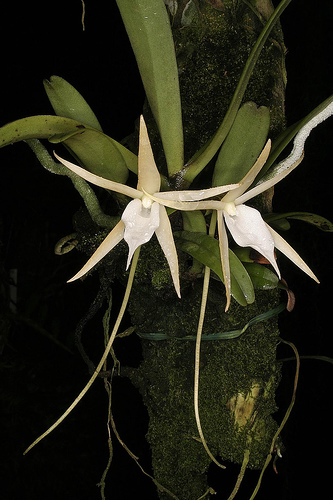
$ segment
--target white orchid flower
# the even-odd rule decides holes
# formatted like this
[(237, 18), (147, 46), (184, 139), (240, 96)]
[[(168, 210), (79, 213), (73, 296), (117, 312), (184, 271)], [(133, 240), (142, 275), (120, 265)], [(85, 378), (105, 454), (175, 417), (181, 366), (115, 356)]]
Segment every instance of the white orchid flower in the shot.
[(221, 207), (217, 213), (221, 260), (225, 282), (227, 302), (226, 311), (229, 307), (231, 296), (231, 276), (229, 263), (228, 240), (225, 223), (233, 238), (238, 245), (244, 247), (251, 247), (264, 256), (271, 264), (280, 278), (280, 272), (275, 259), (274, 248), (276, 248), (284, 254), (302, 270), (318, 283), (319, 281), (312, 271), (293, 248), (263, 220), (259, 211), (243, 204), (247, 201), (270, 188), (279, 182), (298, 166), (304, 155), (304, 144), (312, 129), (333, 114), (333, 103), (331, 103), (306, 123), (295, 136), (293, 149), (287, 158), (279, 163), (256, 185), (251, 189), (247, 191), (265, 163), (269, 155), (271, 144), (270, 139), (266, 144), (256, 163), (240, 182), (239, 186), (229, 191), (221, 200)]
[(112, 191), (120, 193), (133, 198), (126, 207), (119, 222), (113, 229), (79, 272), (68, 281), (73, 281), (83, 276), (90, 270), (123, 239), (127, 242), (129, 249), (127, 264), (127, 269), (134, 253), (139, 246), (148, 242), (155, 233), (169, 265), (176, 293), (180, 298), (180, 291), (178, 259), (171, 227), (165, 206), (177, 209), (189, 211), (200, 209), (210, 209), (219, 206), (220, 201), (202, 201), (208, 198), (222, 194), (238, 186), (238, 184), (234, 184), (202, 190), (182, 191), (170, 191), (160, 194), (160, 175), (155, 163), (145, 123), (141, 115), (140, 126), (138, 164), (138, 183), (136, 189), (125, 185), (102, 178), (74, 164), (55, 155), (62, 164), (89, 182)]

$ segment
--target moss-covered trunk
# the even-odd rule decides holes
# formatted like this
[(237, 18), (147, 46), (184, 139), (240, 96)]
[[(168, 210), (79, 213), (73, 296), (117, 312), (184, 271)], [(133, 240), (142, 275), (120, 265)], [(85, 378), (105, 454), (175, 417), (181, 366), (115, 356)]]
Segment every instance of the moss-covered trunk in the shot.
[[(162, 340), (142, 339), (144, 362), (131, 376), (133, 383), (139, 388), (149, 412), (149, 429), (147, 437), (152, 450), (154, 474), (158, 482), (170, 490), (181, 500), (193, 500), (202, 496), (208, 489), (206, 473), (210, 460), (198, 438), (193, 409), (194, 342), (177, 339), (189, 335), (195, 336), (199, 314), (203, 277), (189, 275), (186, 255), (181, 257), (182, 279), (182, 301), (176, 298), (163, 257), (151, 259), (153, 242), (149, 248), (143, 247), (130, 304), (131, 319), (139, 334), (167, 333), (176, 340)], [(230, 461), (240, 464), (249, 450), (249, 468), (261, 468), (269, 451), (271, 440), (277, 428), (272, 415), (276, 409), (274, 394), (280, 375), (276, 360), (276, 349), (279, 334), (276, 319), (254, 325), (243, 335), (233, 340), (202, 341), (199, 402), (203, 431), (210, 449), (223, 462)], [(221, 122), (249, 53), (273, 8), (270, 0), (252, 0), (247, 3), (233, 0), (219, 1), (193, 2), (193, 17), (185, 17), (189, 25), (183, 26), (188, 2), (178, 2), (178, 11), (174, 17), (173, 28), (179, 65), (187, 159), (211, 136)], [(281, 31), (277, 27), (266, 44), (249, 85), (244, 101), (253, 101), (258, 105), (268, 106), (271, 111), (270, 137), (274, 137), (284, 127), (285, 53)], [(257, 291), (255, 304), (244, 308), (233, 301), (229, 313), (224, 313), (225, 292), (221, 283), (212, 279), (203, 334), (233, 330), (243, 326), (247, 320), (276, 306), (278, 299), (276, 291)], [(271, 199), (267, 198), (259, 200), (262, 209), (269, 211)], [(160, 498), (169, 498), (168, 494), (160, 491)], [(172, 220), (176, 228), (178, 220), (176, 215)]]

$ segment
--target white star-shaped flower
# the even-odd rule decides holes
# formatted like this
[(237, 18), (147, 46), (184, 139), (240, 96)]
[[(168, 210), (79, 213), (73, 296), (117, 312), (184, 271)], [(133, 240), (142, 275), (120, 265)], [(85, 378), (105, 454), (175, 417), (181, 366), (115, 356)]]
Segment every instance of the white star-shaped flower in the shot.
[(221, 200), (221, 207), (217, 213), (221, 260), (225, 282), (227, 300), (226, 311), (230, 305), (231, 291), (231, 278), (229, 262), (228, 240), (225, 223), (233, 238), (238, 245), (244, 247), (251, 247), (264, 256), (272, 265), (280, 278), (280, 272), (275, 259), (274, 248), (279, 250), (315, 281), (319, 282), (316, 276), (293, 248), (263, 220), (259, 211), (251, 207), (244, 205), (244, 203), (278, 183), (300, 164), (304, 155), (304, 144), (312, 129), (333, 114), (333, 104), (332, 102), (306, 123), (295, 136), (293, 149), (287, 158), (279, 163), (256, 185), (247, 191), (264, 165), (269, 155), (271, 144), (270, 139), (266, 144), (256, 163), (240, 182), (236, 188), (229, 191)]
[(160, 175), (155, 163), (145, 123), (141, 115), (140, 126), (138, 164), (138, 183), (136, 189), (125, 185), (102, 178), (74, 164), (55, 155), (62, 164), (89, 182), (112, 191), (120, 193), (133, 198), (126, 207), (119, 222), (113, 229), (79, 272), (68, 281), (73, 281), (81, 277), (90, 270), (110, 251), (123, 239), (127, 242), (129, 249), (127, 264), (127, 269), (134, 253), (139, 246), (148, 242), (155, 233), (166, 258), (168, 262), (176, 293), (180, 298), (178, 259), (171, 227), (165, 206), (181, 210), (191, 211), (198, 209), (218, 208), (220, 201), (201, 201), (222, 194), (239, 185), (234, 184), (201, 190), (160, 192)]

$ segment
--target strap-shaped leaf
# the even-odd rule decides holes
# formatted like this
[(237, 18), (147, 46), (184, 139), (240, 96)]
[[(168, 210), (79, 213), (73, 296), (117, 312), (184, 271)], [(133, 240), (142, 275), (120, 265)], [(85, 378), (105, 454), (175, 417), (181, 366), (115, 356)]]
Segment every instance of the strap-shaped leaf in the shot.
[(268, 268), (263, 265), (255, 263), (248, 263), (243, 263), (243, 264), (249, 275), (252, 281), (253, 285), (255, 289), (267, 290), (276, 288), (278, 286), (279, 280), (278, 276)]
[(206, 220), (203, 214), (199, 209), (194, 211), (183, 211), (181, 212), (183, 220), (183, 227), (185, 231), (198, 232), (206, 234), (207, 232)]
[(183, 168), (183, 136), (181, 106), (177, 66), (171, 27), (165, 5), (163, 0), (116, 0), (137, 61), (138, 66), (149, 104), (151, 108), (159, 130), (170, 176)]
[(229, 133), (221, 148), (220, 152), (217, 159), (214, 171), (212, 185), (217, 186), (239, 182), (249, 171), (257, 159), (265, 144), (270, 124), (270, 114), (268, 108), (263, 106), (259, 107), (253, 102), (246, 102), (239, 110)]
[(273, 225), (277, 222), (287, 219), (294, 219), (303, 221), (315, 226), (323, 231), (328, 232), (333, 232), (333, 223), (326, 218), (312, 213), (304, 212), (288, 212), (286, 213), (273, 213), (265, 215), (265, 221)]
[[(224, 282), (218, 241), (207, 234), (183, 231), (174, 234), (178, 248), (187, 253), (209, 268)], [(245, 306), (255, 301), (255, 297), (254, 290), (252, 282), (244, 266), (232, 251), (229, 248), (229, 258), (231, 273), (231, 294), (240, 305)]]
[(74, 154), (80, 161), (85, 168), (96, 174), (113, 181), (124, 183), (128, 175), (128, 169), (137, 172), (137, 157), (118, 142), (99, 131), (91, 128), (78, 121), (69, 118), (50, 115), (38, 115), (21, 119), (7, 124), (0, 128), (0, 147), (23, 140), (30, 139), (47, 139), (51, 142), (56, 143), (63, 142)]
[(48, 80), (44, 80), (43, 82), (45, 90), (56, 115), (74, 119), (85, 124), (85, 125), (100, 131), (102, 133), (102, 129), (98, 121), (96, 116), (86, 101), (76, 89), (64, 79), (58, 76), (53, 76)]

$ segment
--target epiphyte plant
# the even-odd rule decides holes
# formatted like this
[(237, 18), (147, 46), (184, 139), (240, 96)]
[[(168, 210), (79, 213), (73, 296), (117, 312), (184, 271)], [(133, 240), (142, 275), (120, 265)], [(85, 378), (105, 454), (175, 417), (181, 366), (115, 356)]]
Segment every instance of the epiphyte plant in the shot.
[[(254, 278), (250, 266), (245, 267), (237, 255), (237, 246), (229, 250), (227, 228), (238, 247), (253, 247), (265, 257), (278, 274), (278, 278), (269, 277), (272, 289), (279, 284), (280, 272), (275, 260), (274, 246), (283, 253), (312, 278), (316, 277), (295, 251), (268, 225), (259, 210), (243, 204), (269, 189), (291, 172), (301, 162), (305, 141), (311, 130), (332, 114), (332, 97), (323, 103), (312, 113), (290, 130), (289, 135), (270, 149), (270, 141), (266, 143), (269, 126), (269, 110), (251, 103), (241, 104), (248, 81), (265, 41), (279, 16), (290, 1), (282, 1), (265, 25), (249, 57), (223, 121), (213, 138), (196, 153), (184, 166), (182, 113), (176, 61), (168, 13), (162, 1), (153, 3), (141, 0), (119, 0), (118, 4), (137, 59), (149, 104), (161, 136), (167, 167), (168, 176), (162, 176), (156, 166), (144, 120), (140, 119), (139, 150), (138, 156), (103, 133), (96, 118), (78, 92), (61, 78), (55, 77), (44, 84), (57, 116), (31, 117), (9, 124), (1, 129), (0, 135), (3, 145), (25, 138), (44, 166), (54, 172), (69, 176), (81, 194), (88, 209), (94, 220), (103, 220), (103, 226), (112, 230), (85, 265), (70, 281), (81, 277), (89, 271), (124, 238), (128, 245), (127, 265), (130, 269), (124, 300), (101, 359), (87, 385), (60, 419), (31, 445), (28, 450), (54, 429), (80, 401), (102, 369), (111, 349), (130, 296), (138, 263), (140, 246), (144, 244), (149, 256), (150, 241), (155, 233), (168, 263), (174, 287), (180, 298), (179, 264), (176, 247), (190, 255), (199, 263), (197, 275), (200, 280), (204, 268), (204, 284), (198, 324), (195, 364), (194, 409), (200, 440), (212, 461), (217, 460), (206, 444), (199, 417), (199, 368), (200, 344), (205, 317), (210, 273), (210, 268), (224, 283), (227, 297), (224, 309), (232, 310), (231, 295), (243, 306), (254, 303)], [(132, 199), (127, 204), (120, 220), (99, 217), (101, 211), (95, 195), (82, 179)], [(240, 122), (249, 130), (240, 147), (249, 157), (249, 163), (239, 162), (230, 173), (223, 159), (238, 126)], [(54, 144), (63, 143), (82, 166), (78, 166), (57, 156), (63, 165), (58, 165), (36, 139), (47, 139)], [(202, 189), (188, 189), (214, 157), (218, 153), (210, 188), (206, 180)], [(182, 214), (182, 231), (175, 231), (176, 246), (166, 207)], [(290, 155), (275, 166), (274, 162), (285, 145), (293, 139), (294, 147)], [(138, 176), (136, 188), (126, 184), (129, 172)], [(265, 119), (257, 125), (257, 116), (264, 111)], [(214, 238), (217, 220), (219, 242)], [(260, 266), (262, 273), (269, 271), (265, 266)], [(194, 241), (201, 241), (198, 249)]]
[[(155, 233), (168, 263), (176, 292), (180, 298), (180, 292), (178, 260), (171, 227), (167, 213), (164, 205), (168, 206), (168, 202), (163, 197), (163, 193), (159, 193), (161, 181), (160, 174), (155, 163), (144, 119), (140, 118), (140, 132), (138, 160), (138, 183), (136, 189), (97, 176), (55, 155), (59, 161), (73, 172), (96, 185), (128, 196), (134, 199), (127, 206), (122, 215), (121, 219), (86, 264), (70, 281), (80, 278), (96, 265), (109, 251), (123, 239), (128, 243), (129, 249), (127, 264), (128, 268), (135, 250), (143, 244), (148, 242)], [(225, 186), (196, 191), (192, 190), (186, 191), (168, 191), (167, 198), (171, 200), (171, 207), (187, 211), (200, 209), (201, 205), (192, 201), (198, 202), (203, 199), (212, 197), (227, 191), (236, 185)], [(204, 203), (204, 208), (212, 208), (214, 203)]]
[[(262, 169), (269, 155), (271, 144), (269, 140), (256, 162), (239, 184), (220, 186), (198, 190), (158, 192), (160, 188), (160, 175), (155, 163), (143, 117), (140, 120), (140, 138), (138, 164), (138, 185), (136, 189), (100, 177), (56, 155), (57, 159), (74, 173), (96, 185), (135, 198), (128, 205), (122, 215), (121, 221), (114, 228), (81, 270), (69, 281), (73, 281), (81, 277), (89, 271), (124, 238), (129, 247), (127, 269), (136, 248), (149, 241), (155, 232), (168, 263), (177, 295), (180, 296), (178, 261), (172, 231), (164, 205), (174, 209), (187, 211), (216, 209), (219, 235), (221, 259), (227, 298), (226, 312), (230, 306), (231, 294), (231, 280), (227, 234), (224, 224), (224, 220), (235, 242), (242, 247), (251, 247), (267, 259), (281, 278), (274, 254), (275, 246), (315, 281), (319, 282), (315, 275), (300, 257), (277, 232), (265, 223), (257, 209), (244, 205), (245, 202), (269, 189), (282, 180), (299, 165), (303, 157), (304, 144), (312, 129), (333, 114), (333, 103), (330, 102), (301, 128), (295, 137), (293, 150), (288, 157), (280, 162), (272, 169), (252, 188), (248, 190)], [(215, 197), (228, 191), (221, 200), (201, 201), (208, 198)]]

